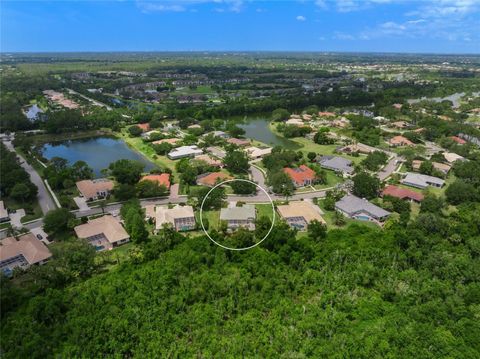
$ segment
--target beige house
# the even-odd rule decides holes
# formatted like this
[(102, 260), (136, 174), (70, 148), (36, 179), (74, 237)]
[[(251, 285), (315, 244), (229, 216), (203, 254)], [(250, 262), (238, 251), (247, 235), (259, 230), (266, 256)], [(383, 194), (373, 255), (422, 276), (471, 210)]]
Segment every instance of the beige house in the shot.
[(292, 227), (300, 231), (305, 231), (311, 221), (316, 220), (324, 224), (326, 224), (325, 220), (321, 217), (321, 210), (315, 205), (309, 202), (305, 201), (293, 201), (286, 205), (281, 205), (277, 207), (278, 212), (283, 219)]
[(108, 196), (113, 189), (114, 185), (113, 181), (107, 179), (101, 178), (103, 179), (84, 180), (76, 182), (76, 185), (81, 195), (88, 201), (96, 200), (100, 198), (104, 198)]
[(255, 159), (262, 158), (267, 155), (271, 153), (272, 149), (271, 147), (264, 148), (260, 148), (253, 146), (246, 148), (245, 150), (247, 154), (250, 159)]
[(108, 249), (109, 250), (126, 243), (129, 242), (130, 237), (123, 227), (120, 222), (110, 215), (104, 215), (104, 216), (90, 220), (86, 223), (75, 227), (74, 230), (78, 238), (85, 239), (99, 251)]
[(0, 269), (5, 275), (9, 276), (15, 268), (20, 268), (25, 269), (32, 265), (40, 265), (46, 263), (52, 255), (50, 251), (44, 243), (36, 238), (33, 234), (29, 233), (19, 237), (18, 239), (13, 237), (8, 237), (0, 241)]
[(162, 228), (164, 224), (170, 224), (178, 231), (187, 231), (195, 229), (196, 225), (194, 212), (192, 206), (182, 206), (178, 205), (172, 208), (169, 208), (165, 206), (160, 206), (156, 207), (155, 212), (155, 230), (158, 231)]

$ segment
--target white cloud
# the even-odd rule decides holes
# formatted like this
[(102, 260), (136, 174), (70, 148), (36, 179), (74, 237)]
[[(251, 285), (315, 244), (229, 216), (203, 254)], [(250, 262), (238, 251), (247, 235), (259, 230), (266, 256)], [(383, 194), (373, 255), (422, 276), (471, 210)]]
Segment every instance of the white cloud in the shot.
[(159, 12), (181, 12), (189, 10), (192, 11), (197, 10), (191, 8), (204, 4), (212, 3), (218, 6), (212, 10), (219, 12), (223, 12), (227, 11), (234, 12), (239, 12), (242, 10), (243, 0), (155, 0), (136, 0), (137, 7), (144, 13)]
[(353, 40), (356, 38), (353, 35), (344, 33), (342, 32), (335, 32), (333, 38), (339, 40)]
[(297, 16), (296, 15), (296, 20), (301, 21), (301, 22), (306, 21), (306, 17), (305, 17), (301, 15)]

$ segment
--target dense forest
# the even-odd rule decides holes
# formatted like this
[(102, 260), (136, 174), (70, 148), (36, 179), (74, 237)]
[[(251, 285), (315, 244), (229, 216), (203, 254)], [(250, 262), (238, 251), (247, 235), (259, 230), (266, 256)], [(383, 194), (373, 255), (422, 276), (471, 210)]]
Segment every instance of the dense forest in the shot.
[[(84, 357), (138, 357), (302, 357), (478, 358), (480, 354), (480, 281), (480, 206), (476, 204), (460, 205), (457, 212), (447, 215), (439, 208), (423, 207), (418, 218), (406, 227), (393, 222), (384, 230), (372, 229), (361, 224), (354, 224), (345, 229), (331, 230), (325, 239), (314, 240), (308, 237), (296, 240), (293, 232), (283, 223), (277, 224), (271, 235), (261, 246), (245, 252), (224, 251), (203, 237), (183, 237), (168, 230), (135, 247), (128, 259), (114, 269), (86, 280), (78, 279), (68, 286), (47, 289), (41, 294), (26, 300), (14, 311), (3, 314), (1, 344), (4, 358)], [(2, 283), (2, 303), (17, 294), (9, 281)]]

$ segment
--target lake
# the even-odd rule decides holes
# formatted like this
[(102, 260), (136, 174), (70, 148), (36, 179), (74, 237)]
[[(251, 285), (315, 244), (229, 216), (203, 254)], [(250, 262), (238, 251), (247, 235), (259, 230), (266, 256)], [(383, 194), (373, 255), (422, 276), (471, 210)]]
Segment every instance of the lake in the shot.
[(245, 137), (250, 138), (269, 145), (276, 146), (280, 146), (284, 148), (295, 150), (299, 149), (301, 146), (297, 143), (279, 136), (272, 132), (269, 126), (270, 120), (265, 117), (247, 117), (237, 125), (245, 131)]
[(127, 159), (139, 161), (145, 165), (145, 172), (152, 169), (156, 166), (144, 157), (128, 147), (126, 143), (119, 139), (108, 137), (95, 137), (91, 138), (77, 139), (72, 140), (53, 142), (45, 144), (42, 148), (43, 156), (48, 159), (55, 157), (60, 157), (66, 159), (70, 165), (80, 160), (85, 161), (93, 170), (96, 177), (101, 177), (105, 176), (101, 172), (102, 169), (108, 168), (109, 164), (120, 159)]

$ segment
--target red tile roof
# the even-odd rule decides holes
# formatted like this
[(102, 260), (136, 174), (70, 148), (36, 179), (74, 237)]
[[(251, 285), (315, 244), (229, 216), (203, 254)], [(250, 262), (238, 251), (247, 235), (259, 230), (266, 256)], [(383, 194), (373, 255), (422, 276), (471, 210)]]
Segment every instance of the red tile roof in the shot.
[(288, 174), (292, 179), (295, 182), (299, 184), (304, 184), (306, 180), (307, 181), (312, 181), (315, 179), (316, 175), (314, 171), (305, 165), (302, 165), (297, 168), (284, 168), (284, 172)]
[(154, 174), (143, 176), (141, 179), (141, 181), (147, 180), (149, 181), (158, 182), (159, 185), (164, 185), (168, 190), (170, 187), (170, 174), (166, 173), (162, 173), (164, 174)]
[(422, 201), (424, 198), (423, 194), (407, 189), (402, 188), (392, 185), (388, 185), (382, 192), (382, 196), (386, 195), (402, 199), (410, 199), (414, 200), (418, 202)]
[(455, 136), (451, 136), (450, 139), (451, 139), (455, 142), (462, 145), (466, 143), (466, 141), (459, 137)]
[(392, 145), (401, 145), (412, 146), (415, 144), (406, 138), (406, 137), (398, 135), (390, 139), (389, 142)]
[(141, 130), (145, 132), (147, 131), (151, 128), (150, 127), (149, 123), (143, 123), (135, 125), (140, 128), (141, 129), (143, 129)]
[(210, 186), (212, 187), (216, 184), (218, 180), (222, 181), (226, 180), (231, 179), (233, 178), (227, 174), (220, 172), (214, 172), (205, 176), (198, 178), (197, 183), (200, 185)]

